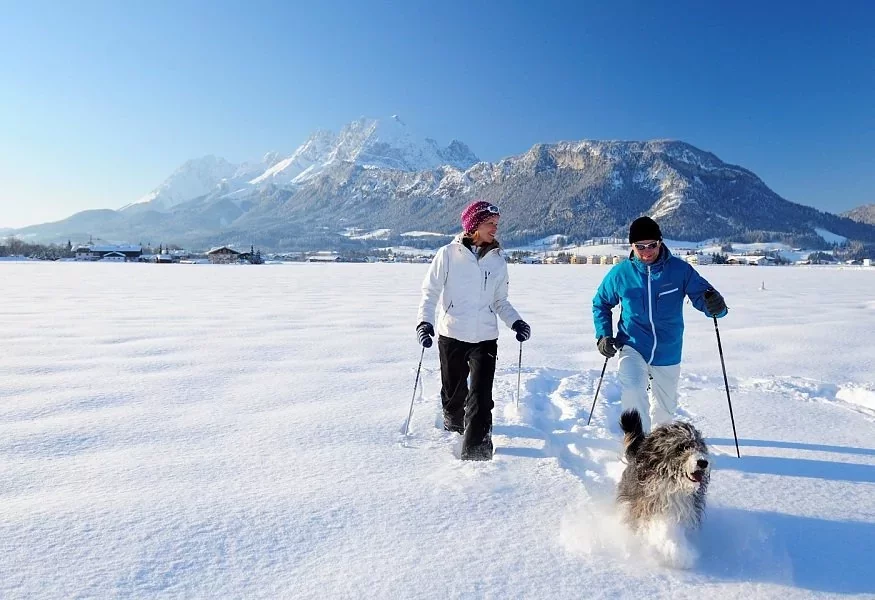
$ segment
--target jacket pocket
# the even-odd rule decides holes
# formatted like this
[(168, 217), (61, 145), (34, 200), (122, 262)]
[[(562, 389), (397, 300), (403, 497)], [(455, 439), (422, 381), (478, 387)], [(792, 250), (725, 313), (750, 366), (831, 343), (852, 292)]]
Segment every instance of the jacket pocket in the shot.
[(625, 291), (621, 297), (621, 305), (622, 309), (628, 316), (628, 318), (639, 318), (647, 321), (648, 303), (646, 290), (638, 288), (633, 288)]
[(679, 315), (682, 309), (683, 296), (680, 292), (679, 287), (674, 287), (658, 293), (656, 300), (655, 313), (662, 319), (670, 319)]

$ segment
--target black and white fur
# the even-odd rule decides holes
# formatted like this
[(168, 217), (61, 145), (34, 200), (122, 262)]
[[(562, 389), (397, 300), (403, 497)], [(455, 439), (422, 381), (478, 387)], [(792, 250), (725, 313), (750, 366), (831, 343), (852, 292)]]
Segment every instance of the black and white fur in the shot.
[(696, 561), (697, 553), (687, 540), (686, 533), (698, 529), (704, 516), (707, 489), (710, 479), (710, 462), (707, 446), (697, 428), (686, 422), (674, 422), (656, 427), (648, 436), (644, 434), (641, 418), (636, 409), (622, 413), (620, 424), (625, 435), (624, 442), (627, 464), (618, 487), (617, 498), (625, 520), (635, 532), (640, 534), (660, 552), (665, 561), (674, 566), (688, 568)]

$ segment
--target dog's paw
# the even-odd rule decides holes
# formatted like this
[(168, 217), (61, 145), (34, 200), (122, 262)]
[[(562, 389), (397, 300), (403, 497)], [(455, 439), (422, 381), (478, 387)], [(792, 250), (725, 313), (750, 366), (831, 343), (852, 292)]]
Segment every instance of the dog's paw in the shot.
[(647, 524), (644, 530), (645, 538), (656, 554), (659, 562), (668, 567), (680, 569), (690, 569), (695, 565), (699, 557), (698, 551), (688, 539), (683, 530), (679, 525), (667, 522), (661, 518)]
[(684, 538), (679, 540), (666, 540), (658, 550), (663, 563), (669, 567), (679, 569), (690, 569), (694, 567), (698, 560), (699, 556), (698, 551)]

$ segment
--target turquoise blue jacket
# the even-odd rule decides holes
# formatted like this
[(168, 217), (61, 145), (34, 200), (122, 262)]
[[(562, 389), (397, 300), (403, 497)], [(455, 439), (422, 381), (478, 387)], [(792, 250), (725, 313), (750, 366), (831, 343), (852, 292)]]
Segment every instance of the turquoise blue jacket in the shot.
[[(694, 307), (707, 315), (703, 292), (714, 288), (691, 265), (673, 255), (663, 245), (657, 260), (648, 265), (631, 255), (630, 259), (614, 266), (604, 278), (593, 300), (593, 313), (596, 338), (613, 335), (611, 310), (620, 303), (621, 310), (616, 339), (617, 347), (628, 345), (640, 353), (648, 363), (657, 366), (675, 365), (681, 362), (684, 325), (683, 318), (683, 304), (685, 295), (689, 297)], [(726, 316), (725, 310), (716, 317)]]

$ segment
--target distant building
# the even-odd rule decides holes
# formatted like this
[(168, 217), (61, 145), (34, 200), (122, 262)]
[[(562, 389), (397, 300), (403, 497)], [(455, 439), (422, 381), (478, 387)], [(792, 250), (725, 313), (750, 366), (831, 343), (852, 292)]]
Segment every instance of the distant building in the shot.
[(339, 254), (330, 252), (318, 252), (308, 256), (307, 259), (308, 262), (342, 262), (342, 258)]
[(226, 246), (214, 248), (207, 252), (207, 255), (211, 264), (229, 264), (236, 263), (240, 255), (240, 252)]
[(102, 262), (126, 262), (127, 258), (122, 252), (114, 251), (104, 254), (99, 260)]
[(872, 266), (872, 259), (866, 258), (862, 260), (862, 264), (863, 266), (868, 267)]
[(685, 256), (684, 259), (688, 264), (696, 266), (697, 265), (708, 265), (713, 263), (713, 256), (706, 254), (691, 254)]
[[(77, 246), (73, 251), (76, 261), (96, 261), (101, 260), (108, 255), (112, 255), (113, 260), (117, 262), (130, 261), (137, 261), (142, 254), (142, 247), (138, 245), (97, 245), (90, 244)], [(118, 260), (120, 255), (123, 260)]]

